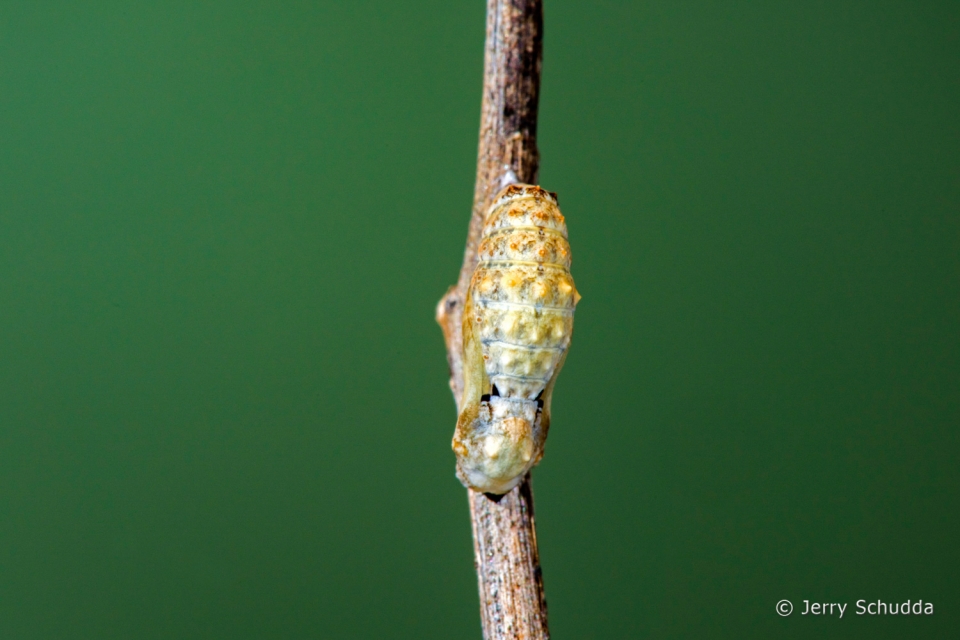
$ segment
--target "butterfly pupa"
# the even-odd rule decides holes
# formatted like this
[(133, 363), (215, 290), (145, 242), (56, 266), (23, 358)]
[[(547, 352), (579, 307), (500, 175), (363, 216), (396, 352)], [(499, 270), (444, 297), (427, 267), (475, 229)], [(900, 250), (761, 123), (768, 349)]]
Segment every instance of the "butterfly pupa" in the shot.
[(556, 195), (534, 185), (514, 184), (500, 191), (486, 214), (478, 254), (479, 261), (470, 281), (463, 312), (463, 349), (464, 393), (452, 445), (457, 458), (457, 476), (465, 486), (490, 494), (506, 494), (542, 457), (550, 421), (551, 397), (557, 376), (563, 364), (572, 334), (574, 309), (580, 298), (570, 272), (571, 256), (564, 219), (557, 205)]

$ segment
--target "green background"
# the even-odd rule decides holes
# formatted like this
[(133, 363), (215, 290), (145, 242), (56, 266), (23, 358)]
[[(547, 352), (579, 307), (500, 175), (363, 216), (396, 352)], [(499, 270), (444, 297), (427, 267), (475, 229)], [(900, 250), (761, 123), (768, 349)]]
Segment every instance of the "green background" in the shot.
[[(484, 18), (483, 2), (4, 2), (0, 8), (0, 638), (480, 638), (467, 506), (449, 445), (456, 419), (434, 305), (457, 275), (471, 200), (479, 114)], [(935, 638), (960, 630), (960, 437), (960, 11), (954, 2), (653, 3), (548, 1), (540, 127), (543, 186), (558, 193), (569, 224), (581, 301), (571, 354), (558, 384), (548, 454), (534, 475), (540, 544), (554, 638)], [(934, 616), (857, 617), (854, 601), (933, 601)], [(799, 615), (803, 600), (849, 602), (844, 620)], [(798, 607), (788, 619), (773, 610), (783, 597)]]

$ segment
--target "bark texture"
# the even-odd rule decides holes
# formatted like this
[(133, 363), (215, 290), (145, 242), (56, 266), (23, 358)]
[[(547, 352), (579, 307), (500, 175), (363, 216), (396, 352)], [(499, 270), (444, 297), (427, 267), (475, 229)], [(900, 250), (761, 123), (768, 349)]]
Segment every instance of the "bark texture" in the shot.
[[(460, 410), (463, 386), (462, 351), (462, 308), (471, 276), (477, 264), (477, 251), (485, 213), (495, 195), (510, 183), (537, 184), (539, 161), (536, 139), (542, 44), (542, 0), (487, 0), (487, 14), (483, 92), (475, 193), (463, 264), (457, 284), (450, 289), (438, 305), (437, 319), (444, 333), (451, 374), (450, 386)], [(536, 540), (532, 489), (529, 473), (518, 486), (498, 500), (468, 489), (476, 560), (484, 640), (540, 640), (549, 638), (546, 608)]]

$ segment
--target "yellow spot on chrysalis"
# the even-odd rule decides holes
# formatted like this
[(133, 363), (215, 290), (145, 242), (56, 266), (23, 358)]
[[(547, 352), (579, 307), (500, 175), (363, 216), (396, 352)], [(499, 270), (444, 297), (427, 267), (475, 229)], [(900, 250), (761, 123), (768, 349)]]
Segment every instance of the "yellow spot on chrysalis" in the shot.
[(565, 328), (562, 320), (558, 318), (553, 324), (552, 333), (553, 337), (556, 339), (562, 338), (565, 332)]
[(515, 330), (517, 325), (517, 318), (515, 314), (507, 314), (501, 324), (502, 331), (508, 335), (513, 334)]

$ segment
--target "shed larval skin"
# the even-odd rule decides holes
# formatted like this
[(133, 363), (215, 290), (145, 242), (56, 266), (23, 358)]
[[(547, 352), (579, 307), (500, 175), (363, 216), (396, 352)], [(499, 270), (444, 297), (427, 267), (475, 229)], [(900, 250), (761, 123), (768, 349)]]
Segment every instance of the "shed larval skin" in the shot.
[(571, 258), (566, 226), (555, 195), (536, 186), (519, 184), (508, 186), (497, 195), (486, 216), (479, 252), (479, 263), (473, 274), (463, 313), (463, 361), (465, 382), (463, 402), (452, 444), (457, 457), (457, 476), (464, 485), (484, 493), (503, 494), (511, 490), (542, 457), (550, 421), (551, 397), (556, 378), (563, 364), (571, 337), (575, 307), (580, 298), (569, 270)]

